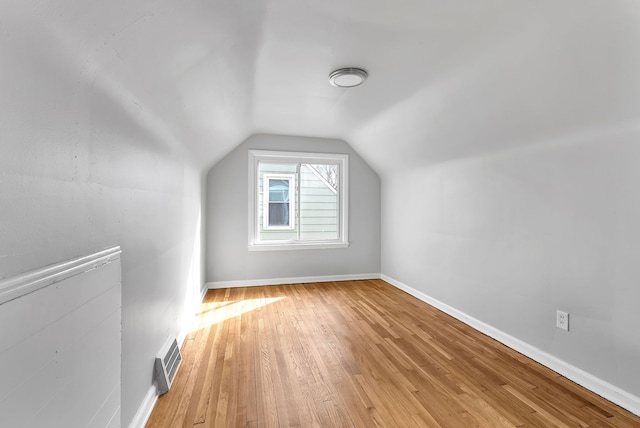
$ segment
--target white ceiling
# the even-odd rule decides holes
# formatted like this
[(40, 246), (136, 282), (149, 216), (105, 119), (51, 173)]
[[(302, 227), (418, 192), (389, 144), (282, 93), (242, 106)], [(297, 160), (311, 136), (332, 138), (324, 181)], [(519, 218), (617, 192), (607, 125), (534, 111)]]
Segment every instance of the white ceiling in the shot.
[[(640, 3), (636, 0), (566, 0), (544, 1), (506, 0), (224, 0), (110, 0), (27, 0), (3, 3), (0, 30), (25, 44), (45, 44), (50, 55), (64, 59), (146, 124), (181, 145), (204, 167), (209, 167), (254, 132), (344, 138), (380, 173), (413, 165), (426, 164), (502, 150), (523, 144), (542, 143), (611, 127), (637, 126), (640, 110)], [(328, 85), (327, 76), (333, 69), (346, 66), (364, 67), (370, 74), (369, 80), (358, 88), (342, 89)]]

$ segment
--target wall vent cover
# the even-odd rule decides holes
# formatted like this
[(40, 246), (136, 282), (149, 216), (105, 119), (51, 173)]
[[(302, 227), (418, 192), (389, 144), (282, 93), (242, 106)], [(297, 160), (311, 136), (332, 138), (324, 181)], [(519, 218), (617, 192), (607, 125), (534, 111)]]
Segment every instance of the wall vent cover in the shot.
[(154, 370), (159, 396), (167, 392), (168, 392), (174, 379), (182, 360), (179, 347), (176, 338), (170, 338), (158, 355), (155, 361), (155, 366)]

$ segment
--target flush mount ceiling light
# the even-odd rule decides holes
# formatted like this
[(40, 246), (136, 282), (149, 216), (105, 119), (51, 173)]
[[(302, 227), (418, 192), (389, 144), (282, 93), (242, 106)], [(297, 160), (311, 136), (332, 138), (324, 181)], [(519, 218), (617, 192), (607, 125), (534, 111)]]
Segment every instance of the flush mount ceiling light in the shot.
[(333, 86), (346, 88), (349, 87), (354, 87), (359, 85), (363, 83), (366, 79), (368, 75), (366, 71), (362, 69), (358, 68), (343, 68), (333, 71), (329, 76), (329, 81)]

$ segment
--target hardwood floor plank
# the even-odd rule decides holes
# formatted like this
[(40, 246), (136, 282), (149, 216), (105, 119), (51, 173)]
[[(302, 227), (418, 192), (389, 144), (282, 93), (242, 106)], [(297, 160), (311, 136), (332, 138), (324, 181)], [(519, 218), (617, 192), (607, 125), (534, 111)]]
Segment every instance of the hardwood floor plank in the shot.
[(169, 393), (159, 399), (146, 427), (156, 427), (434, 427), (640, 427), (639, 418), (447, 315), (380, 280), (367, 280), (212, 290), (208, 292), (194, 328), (183, 344), (183, 364)]
[(266, 329), (270, 327), (268, 318), (263, 317), (258, 320), (258, 346), (259, 352), (258, 359), (259, 363), (256, 375), (260, 382), (259, 397), (258, 419), (261, 425), (268, 427), (275, 427), (279, 426), (276, 396), (276, 383), (274, 382), (275, 372), (273, 374), (272, 357), (270, 350), (271, 335)]

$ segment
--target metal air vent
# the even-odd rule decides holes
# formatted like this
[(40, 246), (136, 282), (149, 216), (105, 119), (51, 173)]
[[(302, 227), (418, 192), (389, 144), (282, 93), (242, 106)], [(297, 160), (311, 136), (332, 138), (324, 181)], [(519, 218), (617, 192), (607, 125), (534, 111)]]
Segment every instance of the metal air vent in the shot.
[(170, 388), (182, 360), (179, 347), (176, 338), (171, 339), (171, 337), (155, 360), (154, 372), (159, 396), (169, 391)]

